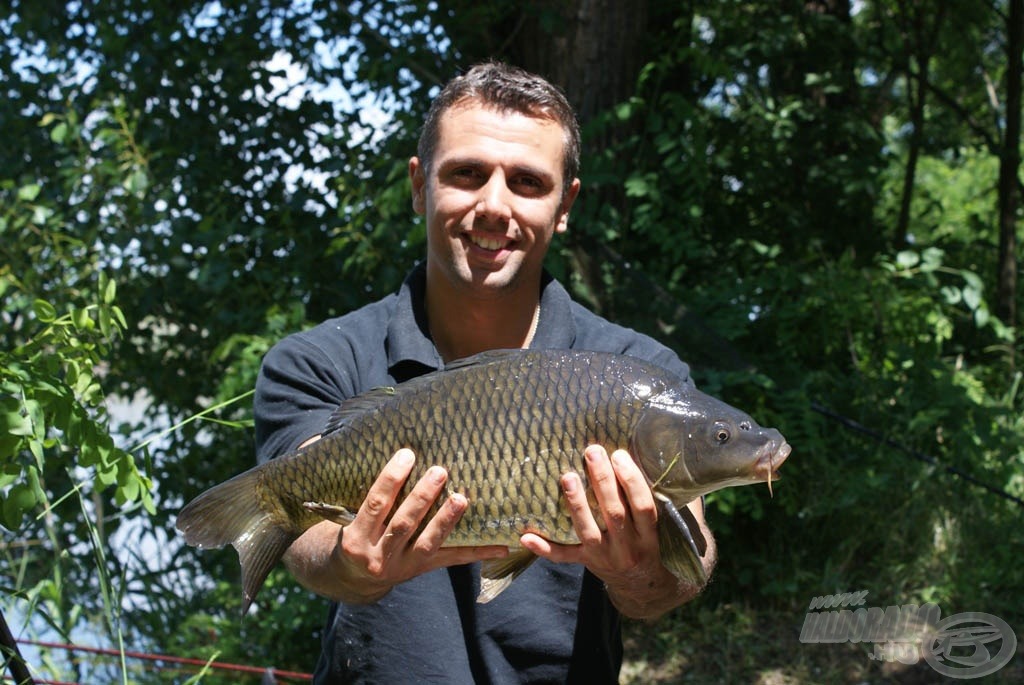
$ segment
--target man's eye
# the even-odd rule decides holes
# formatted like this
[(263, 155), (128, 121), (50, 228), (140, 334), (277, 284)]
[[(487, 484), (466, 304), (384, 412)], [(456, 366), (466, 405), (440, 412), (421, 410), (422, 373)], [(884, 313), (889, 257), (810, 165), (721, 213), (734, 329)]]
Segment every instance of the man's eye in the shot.
[(538, 179), (534, 177), (518, 177), (515, 182), (518, 186), (531, 192), (536, 192), (544, 188), (543, 183)]

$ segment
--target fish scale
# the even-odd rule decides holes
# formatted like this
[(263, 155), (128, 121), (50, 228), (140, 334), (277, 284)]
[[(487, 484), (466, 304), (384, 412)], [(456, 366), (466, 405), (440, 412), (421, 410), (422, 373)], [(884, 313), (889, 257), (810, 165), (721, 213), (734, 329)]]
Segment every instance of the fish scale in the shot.
[[(582, 476), (597, 522), (602, 523), (587, 481), (583, 453), (589, 444), (601, 444), (606, 450), (627, 449), (650, 482), (659, 511), (658, 533), (663, 564), (683, 581), (704, 582), (704, 570), (700, 558), (707, 544), (685, 504), (707, 492), (727, 486), (770, 480), (791, 449), (777, 430), (760, 428), (748, 415), (699, 391), (656, 366), (628, 356), (590, 352), (505, 350), (484, 353), (392, 388), (380, 388), (348, 400), (336, 410), (319, 441), (248, 471), (203, 493), (183, 509), (176, 524), (188, 543), (201, 547), (235, 546), (241, 560), (246, 608), (253, 599), (270, 569), (303, 531), (326, 517), (344, 525), (351, 521), (384, 466), (400, 448), (411, 448), (417, 457), (398, 502), (435, 463), (448, 469), (447, 492), (464, 494), (469, 506), (444, 544), (448, 546), (507, 545), (512, 553), (508, 558), (483, 562), (481, 601), (491, 601), (535, 559), (519, 545), (522, 534), (531, 531), (559, 544), (579, 542), (558, 479), (570, 470)], [(423, 519), (422, 526), (440, 508), (440, 500)], [(733, 439), (722, 441), (723, 430)]]

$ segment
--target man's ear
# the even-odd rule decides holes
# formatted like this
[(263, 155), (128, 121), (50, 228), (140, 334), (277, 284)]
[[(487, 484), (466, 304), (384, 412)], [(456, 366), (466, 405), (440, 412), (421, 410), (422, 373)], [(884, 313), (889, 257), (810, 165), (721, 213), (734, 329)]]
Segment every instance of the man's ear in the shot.
[(579, 192), (581, 184), (579, 178), (574, 178), (563, 199), (559, 211), (559, 215), (555, 229), (555, 233), (562, 233), (566, 231), (568, 227), (568, 219), (571, 208)]
[(418, 157), (414, 156), (409, 159), (408, 170), (412, 188), (412, 205), (415, 212), (421, 215), (425, 214), (426, 208), (425, 200), (426, 182), (426, 178), (424, 169)]

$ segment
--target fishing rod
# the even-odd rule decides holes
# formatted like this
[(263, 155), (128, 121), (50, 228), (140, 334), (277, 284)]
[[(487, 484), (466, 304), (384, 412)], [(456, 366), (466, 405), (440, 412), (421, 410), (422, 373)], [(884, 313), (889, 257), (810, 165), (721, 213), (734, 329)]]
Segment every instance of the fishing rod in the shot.
[(901, 452), (910, 457), (933, 466), (991, 493), (1004, 498), (1024, 508), (1024, 500), (1011, 494), (1000, 488), (989, 484), (954, 466), (942, 463), (936, 458), (911, 448), (859, 423), (854, 420), (833, 411), (817, 402), (811, 401), (812, 410), (826, 417), (838, 422), (847, 428), (860, 433)]

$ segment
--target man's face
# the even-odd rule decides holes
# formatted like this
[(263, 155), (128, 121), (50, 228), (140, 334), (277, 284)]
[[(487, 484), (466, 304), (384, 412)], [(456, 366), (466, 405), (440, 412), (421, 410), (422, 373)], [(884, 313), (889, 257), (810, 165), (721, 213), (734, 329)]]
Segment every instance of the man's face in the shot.
[(539, 281), (543, 260), (554, 233), (566, 231), (569, 211), (580, 186), (576, 178), (563, 198), (563, 157), (565, 142), (563, 129), (554, 120), (515, 113), (502, 113), (473, 102), (456, 105), (442, 116), (433, 162), (428, 171), (417, 157), (410, 159), (414, 211), (425, 216), (428, 246), (428, 272), (443, 274), (454, 288), (467, 288), (476, 296), (501, 296), (519, 287), (534, 288)]

